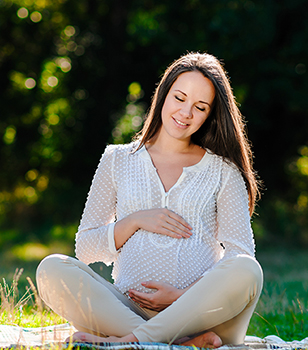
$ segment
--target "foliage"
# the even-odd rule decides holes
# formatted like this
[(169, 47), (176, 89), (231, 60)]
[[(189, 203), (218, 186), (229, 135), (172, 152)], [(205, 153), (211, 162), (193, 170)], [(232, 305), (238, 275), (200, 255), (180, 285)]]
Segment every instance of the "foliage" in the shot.
[[(260, 216), (254, 219), (258, 241), (267, 243), (272, 234), (287, 242), (291, 240), (308, 245), (308, 214), (307, 131), (308, 121), (306, 117), (308, 84), (306, 63), (308, 49), (306, 44), (308, 35), (306, 1), (222, 0), (140, 1), (80, 0), (0, 0), (0, 70), (2, 79), (0, 89), (1, 116), (0, 125), (1, 146), (0, 191), (0, 215), (1, 247), (18, 243), (24, 239), (45, 242), (52, 239), (49, 234), (53, 226), (77, 225), (95, 168), (107, 142), (127, 142), (133, 133), (137, 131), (149, 105), (155, 84), (168, 63), (187, 51), (207, 51), (224, 60), (226, 68), (231, 76), (235, 95), (248, 122), (249, 136), (254, 146), (256, 165), (267, 189), (259, 210)], [(63, 230), (62, 238), (69, 238)]]

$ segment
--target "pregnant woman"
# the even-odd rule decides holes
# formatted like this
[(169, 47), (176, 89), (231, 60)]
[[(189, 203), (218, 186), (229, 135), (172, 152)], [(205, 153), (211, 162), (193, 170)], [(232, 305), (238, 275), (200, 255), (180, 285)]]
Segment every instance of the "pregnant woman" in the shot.
[[(252, 166), (249, 143), (245, 135), (243, 119), (237, 107), (226, 73), (218, 60), (210, 54), (190, 53), (174, 61), (166, 70), (156, 90), (142, 131), (131, 143), (124, 145), (109, 145), (104, 152), (94, 177), (76, 237), (76, 258), (60, 255), (50, 255), (40, 263), (37, 272), (37, 283), (40, 296), (49, 307), (72, 323), (78, 331), (72, 339), (93, 342), (163, 342), (210, 347), (218, 347), (225, 343), (238, 344), (243, 343), (249, 322), (262, 289), (262, 271), (254, 256), (254, 241), (250, 223), (258, 190), (258, 185)], [(114, 284), (109, 283), (87, 265), (99, 261), (113, 265)]]

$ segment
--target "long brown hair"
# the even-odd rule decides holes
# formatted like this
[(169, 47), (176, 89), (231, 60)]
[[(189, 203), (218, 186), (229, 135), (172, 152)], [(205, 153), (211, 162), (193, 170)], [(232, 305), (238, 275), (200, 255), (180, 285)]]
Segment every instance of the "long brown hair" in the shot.
[(142, 147), (146, 142), (153, 138), (160, 129), (162, 124), (161, 115), (162, 108), (169, 90), (180, 74), (191, 71), (199, 71), (212, 82), (215, 88), (215, 95), (214, 104), (210, 115), (198, 131), (193, 134), (191, 138), (192, 142), (204, 148), (207, 148), (216, 154), (234, 163), (240, 171), (245, 181), (249, 197), (249, 202), (250, 214), (253, 215), (256, 200), (259, 195), (258, 182), (252, 164), (252, 153), (250, 145), (246, 135), (244, 119), (237, 106), (227, 74), (219, 60), (210, 54), (188, 53), (172, 63), (166, 70), (160, 82), (155, 91), (149, 111), (146, 120), (139, 136), (140, 143), (138, 149)]

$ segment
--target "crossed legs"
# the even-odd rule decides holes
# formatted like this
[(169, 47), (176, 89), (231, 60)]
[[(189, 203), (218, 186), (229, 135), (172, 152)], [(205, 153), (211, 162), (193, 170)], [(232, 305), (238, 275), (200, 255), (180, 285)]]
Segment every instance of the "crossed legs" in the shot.
[[(212, 332), (220, 337), (223, 343), (239, 344), (243, 343), (249, 322), (262, 288), (262, 271), (256, 260), (246, 255), (242, 255), (226, 260), (210, 271), (176, 301), (160, 313), (141, 308), (130, 300), (86, 265), (76, 259), (61, 255), (53, 255), (44, 259), (39, 266), (37, 272), (37, 283), (40, 296), (49, 307), (72, 323), (79, 331), (103, 337), (108, 336), (114, 336), (124, 341), (122, 337), (132, 336), (140, 342), (170, 342), (188, 336), (199, 336), (199, 339), (206, 339), (206, 335), (199, 335), (207, 331)], [(115, 341), (108, 337), (108, 341)]]

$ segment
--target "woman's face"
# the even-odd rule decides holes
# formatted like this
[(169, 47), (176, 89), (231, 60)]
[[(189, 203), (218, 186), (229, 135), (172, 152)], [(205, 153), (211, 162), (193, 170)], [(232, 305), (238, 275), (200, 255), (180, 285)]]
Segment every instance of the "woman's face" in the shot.
[(169, 137), (182, 140), (190, 141), (191, 135), (198, 130), (209, 116), (215, 96), (215, 89), (211, 81), (203, 76), (203, 74), (197, 71), (181, 73), (171, 87), (167, 95), (161, 112), (162, 122), (162, 129), (159, 131)]

